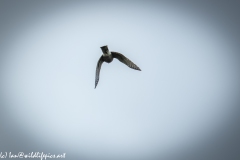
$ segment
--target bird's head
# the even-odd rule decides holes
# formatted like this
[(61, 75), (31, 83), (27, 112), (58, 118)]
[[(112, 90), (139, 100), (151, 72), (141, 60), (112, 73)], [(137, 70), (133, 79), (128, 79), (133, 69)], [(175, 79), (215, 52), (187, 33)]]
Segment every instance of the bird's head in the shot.
[(109, 53), (108, 46), (106, 45), (101, 47), (100, 47), (102, 51), (104, 54), (108, 54)]

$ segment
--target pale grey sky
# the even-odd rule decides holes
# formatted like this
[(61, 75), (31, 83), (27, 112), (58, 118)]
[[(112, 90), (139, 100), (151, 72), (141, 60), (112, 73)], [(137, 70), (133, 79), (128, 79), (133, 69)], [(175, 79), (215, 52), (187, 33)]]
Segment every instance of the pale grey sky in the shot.
[[(9, 3), (1, 1), (9, 9), (16, 8), (14, 12), (4, 10), (6, 22), (2, 27), (9, 33), (5, 33), (7, 39), (2, 49), (1, 79), (0, 83), (4, 101), (4, 117), (11, 122), (2, 124), (6, 129), (5, 134), (11, 131), (11, 125), (24, 136), (33, 139), (32, 143), (25, 147), (26, 152), (38, 151), (55, 152), (65, 152), (68, 160), (74, 158), (96, 159), (152, 159), (158, 157), (168, 157), (172, 155), (184, 154), (204, 144), (208, 144), (210, 139), (214, 139), (232, 122), (237, 100), (236, 96), (239, 92), (239, 62), (236, 55), (238, 49), (234, 42), (234, 38), (219, 21), (213, 21), (214, 13), (208, 16), (204, 13), (182, 4), (157, 2), (88, 2), (74, 1), (64, 2), (60, 1), (28, 3), (13, 1)], [(103, 63), (98, 87), (94, 90), (95, 72), (97, 62), (102, 53), (100, 47), (107, 44), (110, 50), (122, 53), (141, 68), (141, 72), (130, 69), (117, 60), (109, 64)], [(0, 140), (6, 143), (15, 144), (13, 140), (1, 136)], [(9, 22), (20, 26), (7, 25), (8, 16), (18, 17)], [(12, 151), (19, 152), (19, 147), (12, 147)], [(6, 150), (11, 151), (11, 145)], [(1, 150), (6, 149), (1, 145)], [(17, 16), (19, 10), (21, 16)], [(20, 2), (20, 7), (16, 7)]]

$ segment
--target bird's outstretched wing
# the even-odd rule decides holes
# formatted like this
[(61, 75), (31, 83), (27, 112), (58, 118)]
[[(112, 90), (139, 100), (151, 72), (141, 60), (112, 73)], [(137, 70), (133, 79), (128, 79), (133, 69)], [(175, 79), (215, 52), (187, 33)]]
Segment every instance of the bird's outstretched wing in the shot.
[(96, 69), (95, 83), (95, 89), (97, 85), (99, 80), (101, 67), (103, 62), (105, 61), (103, 61), (103, 57), (102, 55), (98, 61)]
[(141, 71), (141, 69), (135, 64), (130, 60), (120, 53), (116, 52), (111, 52), (114, 59), (115, 58), (116, 58), (121, 62), (125, 64), (129, 67), (133, 69)]

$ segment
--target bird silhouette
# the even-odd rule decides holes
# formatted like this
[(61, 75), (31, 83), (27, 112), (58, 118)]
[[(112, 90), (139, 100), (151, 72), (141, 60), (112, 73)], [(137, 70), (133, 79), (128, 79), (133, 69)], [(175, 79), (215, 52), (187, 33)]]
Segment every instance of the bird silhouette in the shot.
[(107, 45), (100, 47), (103, 53), (103, 54), (98, 61), (96, 69), (95, 85), (95, 89), (96, 88), (99, 81), (101, 67), (103, 62), (111, 63), (113, 60), (113, 58), (117, 58), (118, 60), (126, 65), (131, 68), (137, 70), (141, 71), (141, 69), (135, 64), (130, 60), (122, 54), (117, 52), (112, 52), (112, 51), (110, 52)]

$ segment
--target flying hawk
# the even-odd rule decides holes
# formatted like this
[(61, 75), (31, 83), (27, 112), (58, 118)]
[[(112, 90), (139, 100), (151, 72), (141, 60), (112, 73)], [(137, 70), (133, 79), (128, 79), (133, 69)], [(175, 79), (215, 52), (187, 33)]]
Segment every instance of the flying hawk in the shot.
[(141, 69), (135, 64), (123, 55), (121, 53), (115, 52), (111, 52), (108, 50), (108, 46), (107, 45), (100, 47), (103, 53), (103, 54), (98, 61), (96, 69), (95, 85), (95, 89), (97, 85), (98, 84), (100, 72), (101, 66), (103, 62), (111, 63), (113, 60), (113, 58), (117, 58), (118, 60), (126, 65), (131, 68), (137, 70), (141, 71)]

